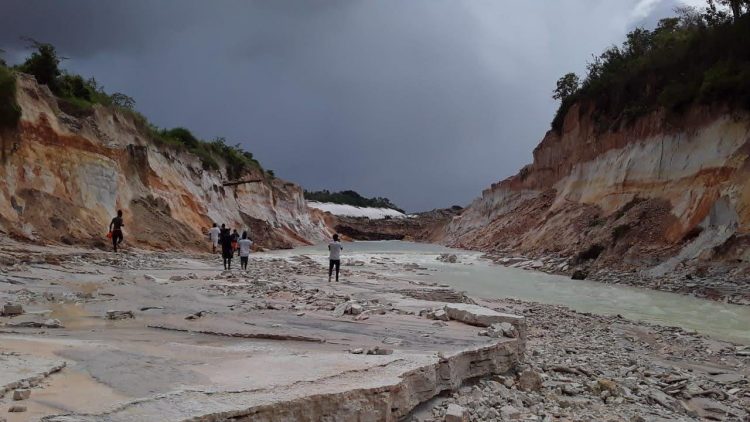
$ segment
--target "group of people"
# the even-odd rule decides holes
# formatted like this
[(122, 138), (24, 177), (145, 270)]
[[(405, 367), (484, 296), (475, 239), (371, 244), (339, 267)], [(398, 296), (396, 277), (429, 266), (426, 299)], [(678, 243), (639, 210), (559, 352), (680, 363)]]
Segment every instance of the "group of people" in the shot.
[(209, 235), (212, 246), (213, 253), (216, 253), (217, 246), (221, 247), (224, 269), (231, 270), (231, 261), (236, 251), (240, 259), (241, 269), (246, 271), (253, 241), (248, 236), (247, 231), (243, 231), (241, 236), (235, 228), (234, 230), (227, 228), (225, 224), (222, 224), (220, 229), (215, 222), (209, 230)]
[[(240, 235), (236, 229), (228, 229), (224, 223), (219, 228), (215, 222), (209, 230), (209, 236), (212, 246), (212, 252), (216, 253), (217, 247), (221, 247), (224, 269), (231, 270), (231, 261), (236, 251), (240, 259), (241, 269), (246, 271), (253, 241), (249, 238), (247, 231), (245, 231)], [(333, 234), (333, 241), (328, 244), (329, 256), (329, 273), (328, 280), (330, 283), (333, 276), (333, 271), (335, 268), (335, 279), (338, 283), (341, 262), (340, 257), (343, 247), (337, 234)], [(110, 221), (108, 237), (111, 237), (115, 253), (118, 247), (123, 240), (123, 236), (122, 227), (124, 226), (122, 210), (117, 210), (117, 216)]]

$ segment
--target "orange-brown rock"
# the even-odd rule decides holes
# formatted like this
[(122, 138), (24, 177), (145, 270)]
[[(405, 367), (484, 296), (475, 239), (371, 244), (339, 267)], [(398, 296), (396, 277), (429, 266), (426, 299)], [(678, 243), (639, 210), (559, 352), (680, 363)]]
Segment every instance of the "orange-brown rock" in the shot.
[(126, 242), (136, 246), (172, 249), (205, 248), (207, 243), (205, 232), (213, 222), (240, 229), (249, 228), (256, 241), (265, 247), (288, 247), (320, 240), (327, 236), (328, 228), (320, 213), (307, 207), (300, 188), (294, 184), (268, 177), (259, 169), (249, 173), (237, 183), (227, 184), (225, 171), (205, 170), (199, 158), (191, 154), (154, 146), (142, 121), (129, 113), (97, 105), (89, 111), (68, 114), (47, 87), (38, 85), (31, 76), (18, 75), (17, 100), (22, 110), (22, 116), (17, 128), (0, 133), (0, 232), (37, 242), (81, 243), (104, 246), (109, 222), (117, 209), (124, 209)]
[(443, 241), (451, 245), (489, 251), (510, 251), (529, 254), (557, 254), (573, 258), (573, 264), (588, 260), (602, 266), (626, 268), (651, 268), (658, 275), (669, 271), (679, 264), (698, 259), (720, 259), (744, 260), (750, 257), (746, 239), (750, 228), (750, 162), (750, 115), (734, 113), (718, 108), (695, 108), (677, 118), (655, 112), (627, 125), (605, 130), (598, 128), (594, 112), (575, 107), (567, 114), (561, 134), (550, 130), (534, 151), (534, 160), (516, 175), (493, 185), (446, 227)]

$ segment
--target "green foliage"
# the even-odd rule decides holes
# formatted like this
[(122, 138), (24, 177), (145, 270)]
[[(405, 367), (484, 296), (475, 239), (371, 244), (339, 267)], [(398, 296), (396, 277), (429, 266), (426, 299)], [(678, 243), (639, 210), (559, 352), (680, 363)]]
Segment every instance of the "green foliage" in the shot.
[(579, 77), (574, 73), (569, 73), (558, 79), (556, 88), (553, 93), (553, 98), (564, 101), (567, 98), (574, 94), (578, 91), (580, 82)]
[(562, 99), (552, 123), (552, 128), (560, 132), (565, 117), (574, 104), (579, 104), (583, 110), (592, 110), (601, 130), (615, 130), (640, 116), (660, 108), (672, 113), (680, 113), (693, 104), (717, 104), (750, 109), (750, 15), (744, 14), (733, 20), (727, 11), (712, 3), (702, 14), (691, 8), (679, 8), (679, 16), (661, 20), (654, 30), (638, 28), (630, 32), (622, 46), (612, 46), (588, 63), (586, 76), (578, 89), (571, 90), (573, 78), (568, 74), (559, 80), (556, 98)]
[(151, 134), (157, 145), (170, 147), (174, 149), (187, 151), (199, 157), (205, 170), (217, 170), (221, 169), (220, 162), (224, 162), (228, 180), (234, 180), (238, 179), (251, 170), (263, 170), (259, 162), (253, 158), (252, 153), (242, 150), (239, 144), (232, 146), (227, 145), (224, 138), (217, 138), (210, 142), (201, 140), (194, 136), (188, 129), (180, 127), (167, 130), (165, 129), (160, 130), (150, 125)]
[(47, 85), (53, 92), (57, 93), (57, 87), (58, 77), (61, 73), (59, 67), (60, 59), (57, 54), (55, 47), (50, 44), (37, 42), (33, 40), (29, 40), (36, 51), (22, 64), (17, 69), (22, 72), (33, 75), (40, 84)]
[(16, 100), (16, 78), (12, 71), (2, 64), (0, 64), (0, 129), (7, 128), (11, 128), (16, 126), (21, 116), (21, 111)]
[(381, 197), (367, 198), (352, 190), (348, 190), (337, 192), (331, 192), (327, 190), (317, 191), (309, 191), (305, 190), (304, 195), (306, 199), (312, 201), (333, 203), (340, 204), (344, 204), (361, 207), (387, 208), (396, 210), (403, 213), (404, 211), (395, 205), (387, 198)]

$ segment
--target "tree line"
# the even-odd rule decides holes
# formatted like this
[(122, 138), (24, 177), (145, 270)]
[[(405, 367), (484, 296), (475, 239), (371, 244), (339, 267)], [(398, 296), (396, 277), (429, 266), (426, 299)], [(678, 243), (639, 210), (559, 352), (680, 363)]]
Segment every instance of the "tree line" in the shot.
[(577, 103), (583, 108), (595, 109), (594, 117), (602, 130), (614, 130), (633, 121), (637, 117), (660, 108), (678, 113), (695, 103), (712, 104), (719, 103), (750, 110), (750, 5), (750, 0), (708, 0), (706, 8), (682, 7), (675, 9), (676, 16), (660, 20), (654, 29), (637, 28), (627, 34), (621, 46), (613, 45), (589, 61), (583, 79), (574, 73), (567, 73), (557, 81), (552, 97), (561, 102), (551, 127), (559, 132), (562, 128), (563, 120), (572, 106)]

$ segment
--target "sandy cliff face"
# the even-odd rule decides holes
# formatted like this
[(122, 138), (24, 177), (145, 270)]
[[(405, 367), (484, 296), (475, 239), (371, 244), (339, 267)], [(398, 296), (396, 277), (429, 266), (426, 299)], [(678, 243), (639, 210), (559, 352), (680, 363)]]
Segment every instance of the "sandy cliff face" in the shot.
[(205, 231), (214, 221), (238, 228), (250, 228), (253, 236), (261, 245), (268, 247), (284, 247), (321, 240), (327, 235), (328, 229), (320, 213), (307, 207), (300, 188), (292, 183), (264, 178), (260, 171), (246, 175), (245, 180), (260, 179), (264, 181), (225, 186), (225, 172), (204, 170), (198, 158), (192, 155), (158, 148), (150, 142), (141, 123), (128, 114), (98, 106), (89, 112), (73, 116), (62, 110), (47, 88), (39, 85), (30, 77), (22, 75), (18, 79), (17, 98), (23, 114), (17, 129), (1, 133), (0, 179), (0, 231), (13, 235), (42, 242), (54, 242), (102, 244), (110, 220), (118, 208), (125, 211), (125, 237), (131, 244), (160, 248), (205, 248)]
[(516, 175), (490, 187), (446, 228), (445, 242), (453, 245), (491, 251), (508, 250), (529, 254), (556, 254), (572, 257), (571, 264), (605, 265), (623, 268), (649, 268), (654, 274), (667, 272), (686, 262), (717, 261), (738, 263), (750, 258), (748, 235), (750, 231), (750, 163), (750, 115), (734, 115), (723, 110), (694, 109), (676, 121), (656, 112), (616, 131), (598, 131), (593, 115), (574, 107), (568, 114), (561, 133), (549, 132), (535, 150), (533, 163), (525, 167)]

